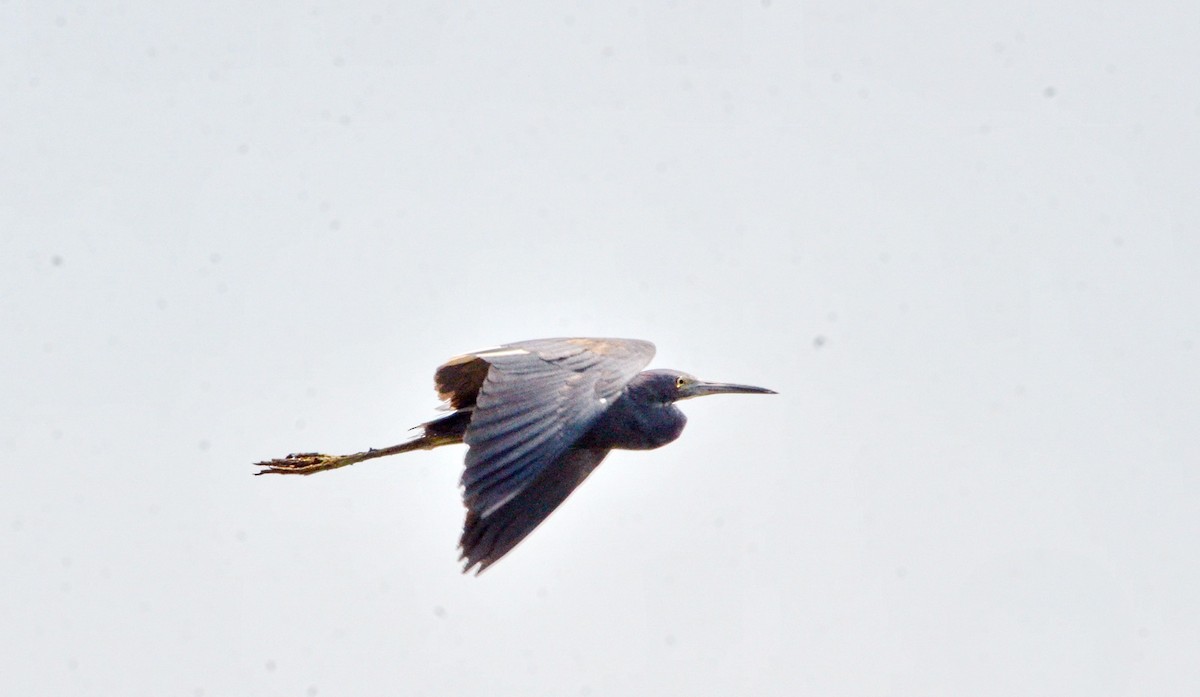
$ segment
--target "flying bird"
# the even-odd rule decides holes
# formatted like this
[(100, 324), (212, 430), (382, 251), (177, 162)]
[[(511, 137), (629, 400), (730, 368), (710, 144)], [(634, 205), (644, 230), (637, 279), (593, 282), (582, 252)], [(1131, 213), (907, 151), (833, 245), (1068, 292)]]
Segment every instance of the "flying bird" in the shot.
[(508, 553), (548, 516), (573, 492), (613, 449), (650, 450), (678, 439), (687, 421), (675, 402), (699, 396), (730, 393), (775, 394), (770, 389), (745, 385), (707, 382), (675, 370), (643, 370), (654, 356), (655, 345), (644, 340), (601, 338), (557, 338), (518, 342), (453, 357), (435, 371), (435, 387), (450, 414), (417, 426), (421, 434), (399, 445), (340, 456), (306, 452), (257, 463), (259, 474), (311, 474), (394, 454), (461, 443), (468, 445), (461, 482), (466, 517), (459, 545), (465, 573), (475, 568), (477, 575)]

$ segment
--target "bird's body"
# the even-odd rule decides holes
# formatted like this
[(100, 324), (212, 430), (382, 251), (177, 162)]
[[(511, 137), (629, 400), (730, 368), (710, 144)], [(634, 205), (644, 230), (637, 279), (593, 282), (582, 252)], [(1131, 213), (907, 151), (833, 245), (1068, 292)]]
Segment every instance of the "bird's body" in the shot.
[(645, 371), (634, 377), (619, 396), (580, 440), (579, 446), (615, 449), (646, 450), (658, 448), (675, 440), (680, 436), (687, 421), (685, 414), (662, 394), (661, 383), (665, 381), (672, 385), (680, 374), (669, 371)]
[(465, 568), (483, 570), (507, 553), (558, 507), (613, 449), (645, 450), (660, 447), (679, 438), (687, 419), (674, 403), (682, 399), (714, 393), (772, 393), (764, 388), (703, 382), (679, 371), (655, 370), (639, 372), (653, 358), (654, 345), (640, 340), (572, 338), (520, 342), (455, 357), (436, 370), (435, 385), (452, 413), (422, 425), (422, 434), (403, 444), (342, 457), (308, 453), (260, 463), (263, 473), (309, 474), (387, 455), (457, 443), (469, 445), (462, 480), (463, 498), (467, 513), (460, 545)]

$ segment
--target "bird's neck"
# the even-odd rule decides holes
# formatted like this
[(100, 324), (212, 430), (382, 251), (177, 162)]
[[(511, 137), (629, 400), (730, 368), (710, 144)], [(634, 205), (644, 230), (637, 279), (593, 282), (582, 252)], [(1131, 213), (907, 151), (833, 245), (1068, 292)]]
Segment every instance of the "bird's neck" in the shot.
[(686, 417), (674, 404), (645, 400), (636, 391), (628, 391), (613, 403), (579, 443), (585, 447), (642, 450), (658, 448), (671, 442), (678, 438), (686, 423)]

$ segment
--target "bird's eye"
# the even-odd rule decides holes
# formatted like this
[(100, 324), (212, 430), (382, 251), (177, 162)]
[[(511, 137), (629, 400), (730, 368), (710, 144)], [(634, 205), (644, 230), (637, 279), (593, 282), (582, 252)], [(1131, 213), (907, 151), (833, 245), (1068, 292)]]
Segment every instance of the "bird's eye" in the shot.
[(683, 376), (678, 376), (676, 382), (676, 390), (683, 389), (687, 383), (687, 379)]

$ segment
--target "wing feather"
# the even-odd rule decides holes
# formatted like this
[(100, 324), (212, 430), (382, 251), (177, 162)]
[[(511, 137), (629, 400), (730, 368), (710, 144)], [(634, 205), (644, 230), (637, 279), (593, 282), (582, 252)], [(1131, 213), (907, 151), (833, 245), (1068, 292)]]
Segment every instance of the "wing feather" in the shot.
[(480, 572), (505, 555), (551, 514), (587, 477), (607, 455), (608, 450), (575, 448), (567, 451), (510, 501), (485, 518), (473, 511), (468, 511), (460, 544), (465, 573), (475, 567)]
[[(469, 395), (475, 409), (463, 439), (469, 447), (462, 479), (464, 502), (470, 512), (485, 519), (515, 498), (582, 436), (623, 388), (653, 358), (654, 345), (644, 341), (620, 339), (548, 339), (516, 343), (459, 357), (439, 370), (439, 390), (448, 389), (452, 400), (466, 400)], [(477, 359), (490, 366), (478, 387), (465, 381), (464, 375), (478, 376)]]

